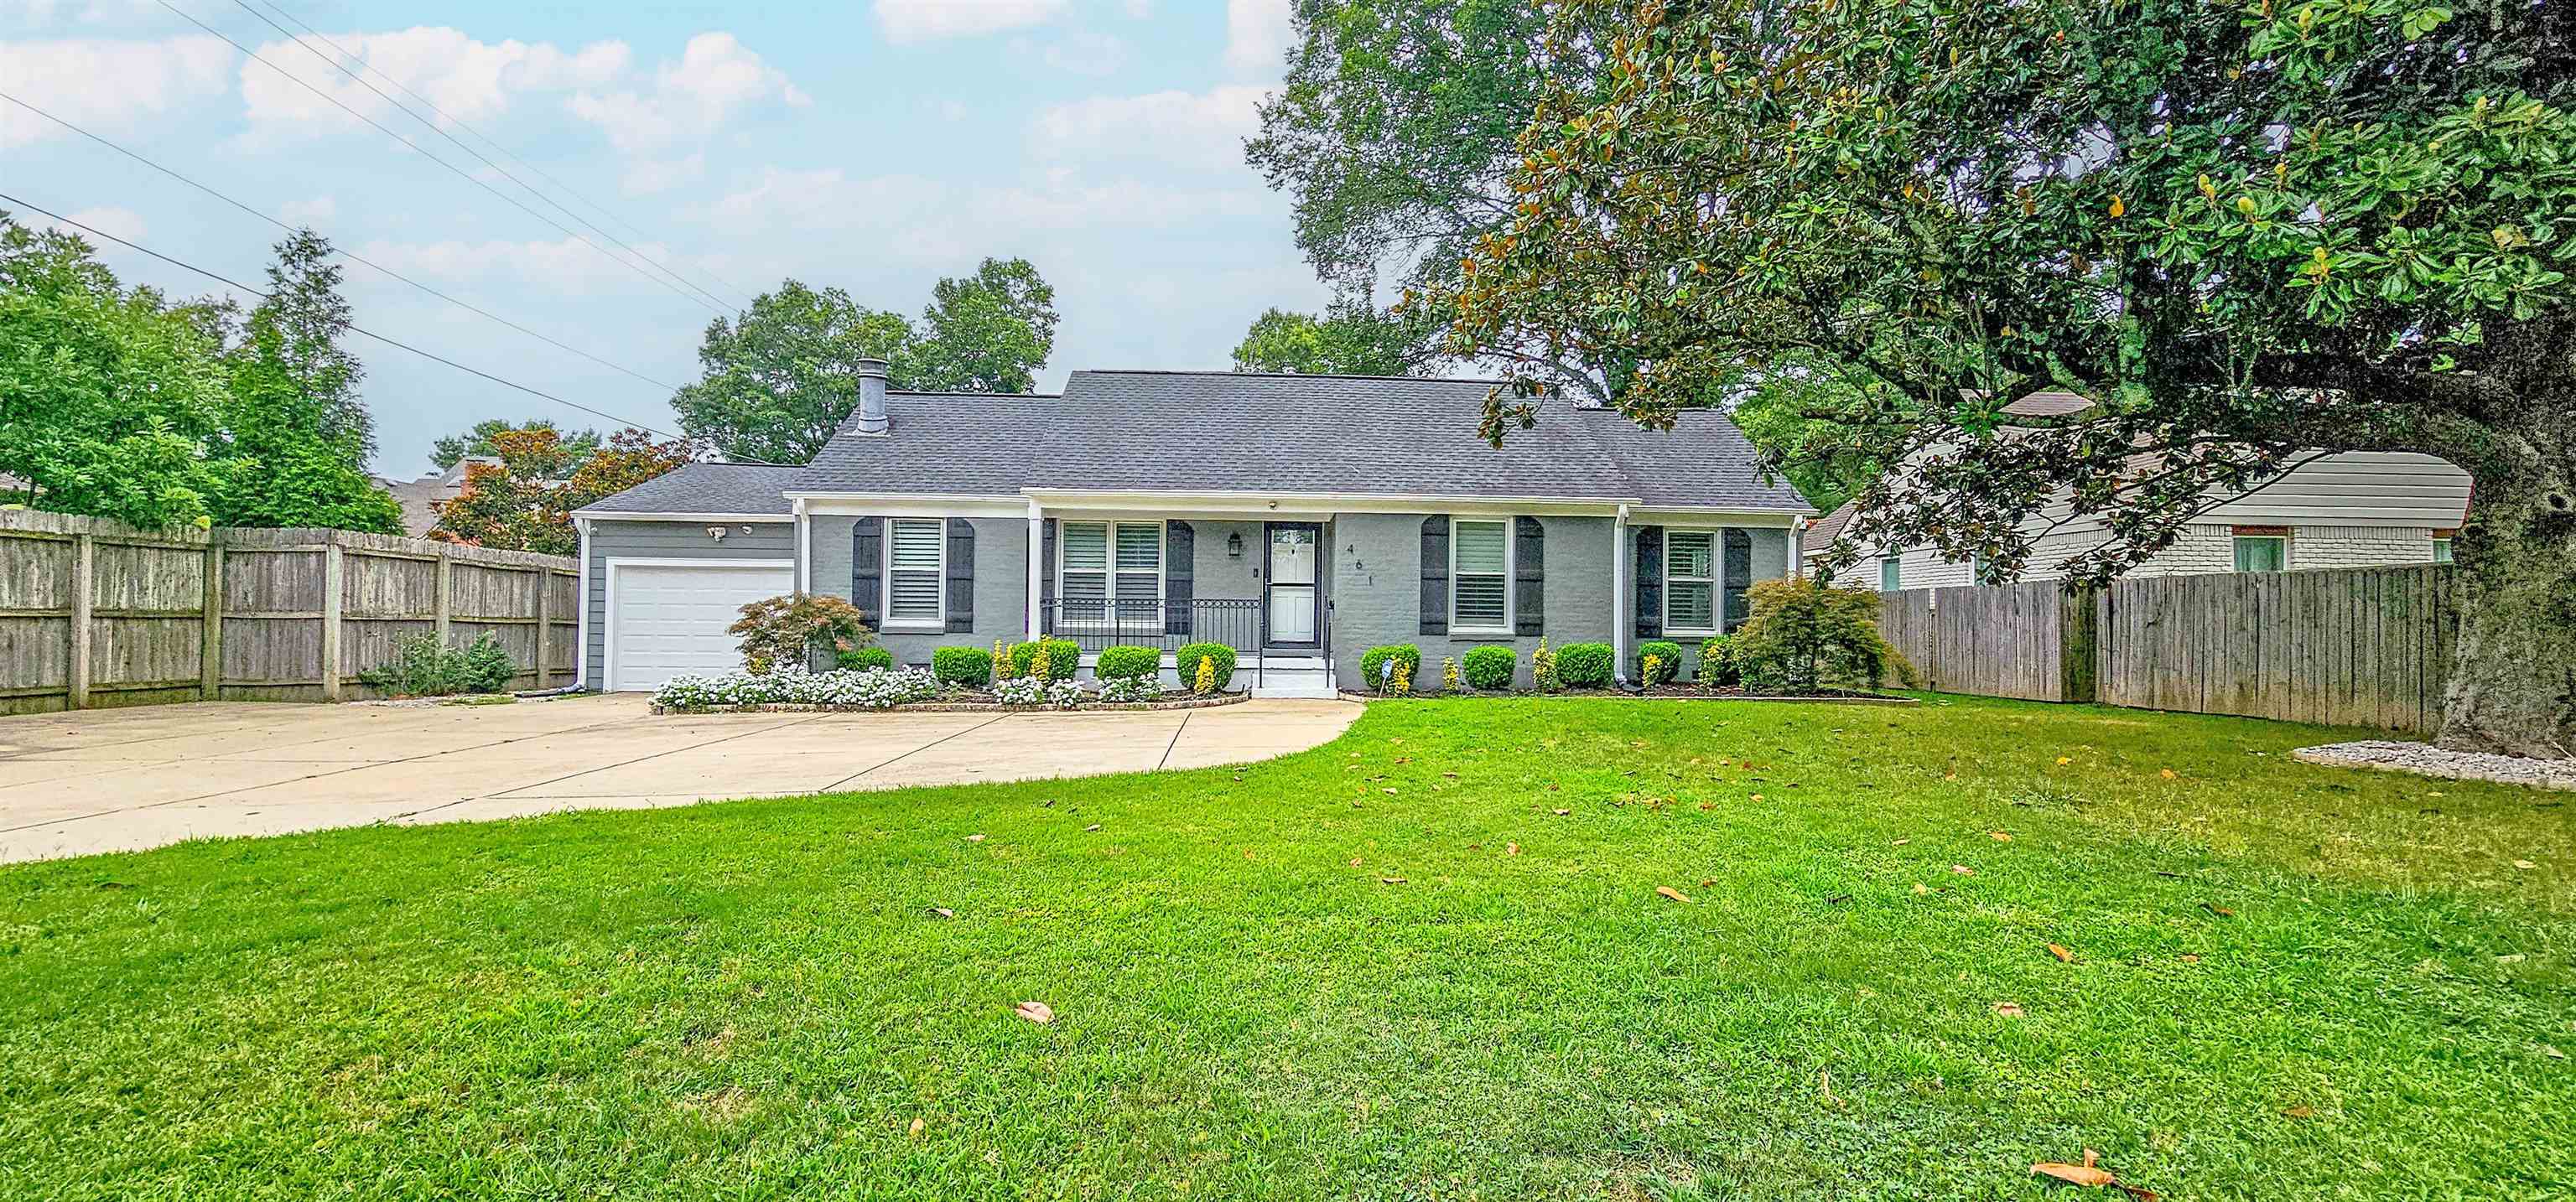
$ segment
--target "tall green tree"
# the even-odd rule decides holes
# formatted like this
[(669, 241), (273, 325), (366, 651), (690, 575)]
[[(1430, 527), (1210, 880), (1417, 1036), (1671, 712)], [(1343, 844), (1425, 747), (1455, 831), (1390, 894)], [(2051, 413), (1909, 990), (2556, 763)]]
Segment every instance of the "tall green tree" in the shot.
[(755, 298), (748, 311), (710, 322), (701, 346), (702, 379), (680, 390), (673, 401), (685, 434), (736, 460), (802, 464), (820, 449), (858, 401), (857, 360), (871, 358), (887, 360), (890, 386), (900, 389), (983, 392), (1028, 391), (1051, 351), (1056, 319), (1052, 289), (1026, 260), (986, 260), (972, 277), (941, 279), (918, 326), (898, 313), (865, 308), (839, 288), (814, 289), (793, 279)]
[(549, 463), (527, 465), (542, 478), (561, 478), (567, 476), (602, 445), (602, 436), (595, 430), (562, 431), (552, 419), (534, 418), (519, 422), (498, 418), (481, 420), (461, 434), (443, 436), (435, 440), (430, 460), (443, 471), (470, 457), (497, 457), (496, 436), (519, 432), (546, 431), (559, 435), (551, 444), (553, 459)]
[[(2473, 476), (2475, 503), (2455, 550), (2469, 589), (2441, 738), (2452, 746), (2548, 755), (2576, 752), (2576, 295), (2568, 274), (2576, 210), (2576, 13), (2514, 0), (2213, 5), (2164, 0), (1996, 5), (1960, 0), (1727, 0), (1687, 7), (1573, 0), (1555, 36), (1606, 37), (1607, 67), (1552, 88), (1534, 117), (1509, 186), (1522, 207), (1483, 240), (1448, 295), (1458, 349), (1536, 341), (1612, 349), (1639, 365), (1620, 408), (1656, 424), (1714, 374), (1804, 354), (1852, 366), (1883, 387), (1844, 417), (1909, 469), (1868, 488), (1858, 537), (1982, 556), (2009, 574), (2029, 557), (2038, 507), (2063, 497), (2108, 533), (2060, 565), (2098, 580), (2144, 560), (2220, 499), (2323, 451), (2414, 451), (2447, 458)], [(2000, 406), (2041, 387), (2074, 391), (2097, 402), (2089, 413), (2010, 430)], [(1526, 373), (1491, 406), (1486, 433), (1501, 439), (1523, 414)]]
[[(1549, 42), (1547, 16), (1536, 0), (1300, 0), (1292, 10), (1294, 35), (1285, 82), (1261, 107), (1261, 132), (1246, 143), (1246, 160), (1292, 200), (1295, 239), (1318, 275), (1347, 301), (1372, 295), (1383, 281), (1401, 296), (1451, 284), (1475, 239), (1509, 219), (1515, 200), (1503, 183), (1518, 154), (1515, 143), (1553, 78), (1586, 71), (1595, 54), (1581, 39)], [(1583, 347), (1483, 342), (1477, 356), (1539, 373), (1598, 397), (1613, 386), (1614, 371)], [(1437, 360), (1448, 314), (1435, 307), (1401, 324), (1416, 340), (1405, 361), (1419, 365)]]
[(1413, 374), (1424, 365), (1428, 346), (1419, 308), (1406, 315), (1387, 315), (1365, 305), (1337, 303), (1320, 316), (1271, 308), (1254, 321), (1232, 354), (1236, 371), (1397, 376)]
[(242, 464), (212, 505), (215, 523), (232, 526), (275, 527), (313, 526), (392, 534), (405, 531), (399, 504), (365, 471), (372, 444), (371, 422), (359, 392), (364, 366), (344, 345), (352, 316), (328, 239), (305, 229), (276, 244), (277, 260), (268, 268), (268, 294), (244, 321), (239, 342), (224, 355), (228, 384), (216, 454)]
[(227, 394), (217, 341), (200, 315), (174, 309), (149, 287), (123, 288), (83, 239), (66, 233), (30, 230), (0, 212), (0, 471), (26, 482), (22, 498), (36, 508), (111, 518), (150, 528), (208, 521), (214, 499), (225, 492), (238, 465), (218, 461), (207, 453), (220, 432)]

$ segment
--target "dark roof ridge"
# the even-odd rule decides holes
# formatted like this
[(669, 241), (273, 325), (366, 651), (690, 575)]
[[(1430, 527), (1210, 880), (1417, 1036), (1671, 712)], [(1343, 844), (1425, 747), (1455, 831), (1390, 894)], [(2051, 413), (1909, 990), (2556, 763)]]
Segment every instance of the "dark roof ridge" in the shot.
[(1074, 374), (1099, 374), (1301, 379), (1480, 384), (1494, 387), (1509, 381), (1489, 377), (1397, 376), (1352, 373), (1248, 372), (1224, 369), (1078, 368)]

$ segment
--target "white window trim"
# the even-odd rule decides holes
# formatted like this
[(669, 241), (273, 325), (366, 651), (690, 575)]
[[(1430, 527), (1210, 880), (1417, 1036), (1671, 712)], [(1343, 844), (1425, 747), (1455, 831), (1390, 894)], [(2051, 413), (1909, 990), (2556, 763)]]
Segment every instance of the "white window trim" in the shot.
[(2281, 548), (2280, 565), (2276, 570), (2285, 572), (2291, 570), (2293, 565), (2291, 539), (2289, 535), (2254, 535), (2232, 534), (2231, 539), (2231, 572), (2254, 573), (2236, 566), (2241, 557), (2239, 552), (2243, 543), (2250, 541), (2270, 541), (2279, 543)]
[[(1726, 601), (1723, 528), (1684, 527), (1678, 528), (1668, 527), (1665, 534), (1663, 606), (1664, 632), (1667, 637), (1680, 636), (1711, 637), (1721, 632), (1715, 627), (1724, 625)], [(1674, 580), (1698, 580), (1705, 579), (1710, 586), (1712, 627), (1686, 627), (1678, 625), (1671, 619)], [(1672, 536), (1676, 533), (1707, 534), (1711, 540), (1710, 559), (1711, 575), (1707, 577), (1676, 577), (1670, 572)]]
[[(883, 619), (878, 629), (883, 632), (910, 633), (941, 633), (945, 631), (948, 608), (948, 532), (946, 518), (908, 517), (890, 517), (885, 519), (880, 578)], [(894, 555), (896, 543), (895, 528), (899, 522), (933, 522), (938, 528), (939, 563), (935, 574), (938, 587), (938, 600), (935, 618), (896, 620), (892, 614), (895, 583)]]
[[(1516, 516), (1509, 515), (1496, 517), (1452, 515), (1449, 535), (1449, 635), (1476, 637), (1515, 637), (1516, 591), (1514, 566), (1516, 562)], [(1461, 575), (1458, 565), (1458, 524), (1463, 522), (1501, 525), (1504, 534), (1502, 581), (1503, 619), (1498, 626), (1469, 625), (1461, 621), (1458, 614), (1458, 587)]]
[(1168, 596), (1169, 549), (1167, 523), (1164, 519), (1059, 519), (1054, 567), (1056, 587), (1056, 623), (1059, 630), (1088, 631), (1115, 631), (1133, 626), (1118, 620), (1114, 607), (1104, 607), (1104, 617), (1084, 622), (1066, 618), (1063, 609), (1069, 598), (1064, 557), (1070, 541), (1065, 532), (1072, 525), (1099, 525), (1104, 527), (1104, 567), (1098, 570), (1104, 574), (1104, 599), (1114, 602), (1118, 599), (1118, 578), (1122, 575), (1143, 575), (1140, 570), (1121, 571), (1117, 565), (1117, 528), (1124, 526), (1152, 526), (1158, 555), (1152, 599), (1159, 606)]

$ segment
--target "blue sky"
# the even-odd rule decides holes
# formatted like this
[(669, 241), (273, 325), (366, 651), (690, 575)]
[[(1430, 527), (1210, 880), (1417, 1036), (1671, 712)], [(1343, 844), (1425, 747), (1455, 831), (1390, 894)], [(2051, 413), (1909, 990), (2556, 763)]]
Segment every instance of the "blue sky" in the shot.
[[(275, 0), (277, 6), (571, 189), (570, 196), (461, 129), (448, 131), (607, 232), (736, 306), (788, 276), (847, 289), (863, 304), (917, 315), (936, 277), (969, 273), (981, 256), (1027, 256), (1056, 288), (1063, 320), (1042, 389), (1079, 367), (1223, 368), (1248, 322), (1266, 307), (1318, 308), (1326, 297), (1292, 245), (1286, 202), (1240, 160), (1258, 100), (1281, 76), (1288, 0), (869, 0), (865, 3), (739, 4), (711, 0), (391, 3), (374, 0)], [(413, 151), (149, 0), (0, 0), (0, 88), (274, 216), (319, 229), (348, 249), (640, 375), (675, 384), (689, 382), (710, 304), (613, 260)], [(280, 230), (0, 101), (0, 190), (252, 284)], [(352, 265), (347, 276), (359, 323), (513, 380), (668, 430), (667, 393)], [(431, 439), (485, 417), (549, 416), (577, 426), (607, 423), (360, 339), (384, 474), (424, 471)], [(169, 0), (173, 5), (611, 253), (620, 249), (438, 135), (252, 15), (268, 0)], [(112, 246), (103, 255), (125, 277), (187, 296), (221, 287)]]

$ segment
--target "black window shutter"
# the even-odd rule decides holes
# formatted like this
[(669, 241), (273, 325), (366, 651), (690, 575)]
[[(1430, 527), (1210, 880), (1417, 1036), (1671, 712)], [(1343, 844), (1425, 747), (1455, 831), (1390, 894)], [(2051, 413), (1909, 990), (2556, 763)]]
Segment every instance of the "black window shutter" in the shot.
[(974, 630), (974, 613), (975, 531), (969, 519), (951, 517), (947, 523), (946, 568), (947, 595), (944, 631), (950, 633), (966, 633)]
[(1751, 581), (1752, 540), (1744, 529), (1728, 528), (1723, 533), (1723, 597), (1722, 630), (1731, 631), (1741, 624), (1748, 612), (1747, 590)]
[(1545, 628), (1543, 593), (1544, 525), (1535, 517), (1521, 516), (1514, 519), (1515, 630), (1520, 637), (1541, 636)]
[(872, 628), (881, 625), (884, 519), (880, 517), (859, 517), (853, 525), (851, 603)]
[(1041, 595), (1040, 632), (1050, 634), (1054, 632), (1058, 581), (1057, 560), (1058, 520), (1050, 518), (1044, 520), (1040, 553)]
[(1192, 609), (1194, 598), (1194, 529), (1186, 521), (1170, 521), (1165, 524), (1164, 542), (1165, 584), (1165, 615), (1164, 634), (1186, 636), (1192, 633)]
[(1444, 635), (1448, 632), (1450, 518), (1445, 515), (1434, 515), (1425, 519), (1421, 528), (1421, 581), (1419, 633), (1427, 635)]
[(1661, 526), (1635, 526), (1634, 585), (1635, 632), (1639, 638), (1661, 638), (1663, 631), (1663, 568), (1664, 532)]

